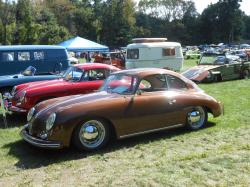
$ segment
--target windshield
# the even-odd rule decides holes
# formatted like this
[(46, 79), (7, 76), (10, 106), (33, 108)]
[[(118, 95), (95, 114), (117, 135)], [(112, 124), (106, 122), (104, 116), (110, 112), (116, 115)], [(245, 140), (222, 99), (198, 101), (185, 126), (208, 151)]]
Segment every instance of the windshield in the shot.
[(200, 64), (212, 65), (217, 64), (224, 64), (226, 61), (226, 57), (224, 56), (202, 56), (202, 57), (199, 63)]
[(100, 91), (105, 91), (109, 93), (127, 94), (133, 94), (135, 91), (138, 80), (138, 78), (129, 75), (119, 74), (115, 74), (117, 75), (112, 75), (108, 77), (108, 78), (100, 89)]
[(84, 73), (84, 71), (76, 67), (69, 67), (66, 71), (63, 76), (63, 79), (67, 81), (72, 81), (76, 82), (81, 80), (82, 76)]

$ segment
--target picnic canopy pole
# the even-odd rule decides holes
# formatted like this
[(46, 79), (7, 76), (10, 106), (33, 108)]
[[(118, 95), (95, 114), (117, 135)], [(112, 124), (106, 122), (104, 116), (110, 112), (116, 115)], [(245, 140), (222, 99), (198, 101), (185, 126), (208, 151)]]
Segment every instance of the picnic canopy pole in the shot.
[(0, 101), (2, 113), (3, 116), (4, 126), (6, 129), (8, 126), (6, 116), (6, 112), (5, 108), (2, 94), (0, 92)]

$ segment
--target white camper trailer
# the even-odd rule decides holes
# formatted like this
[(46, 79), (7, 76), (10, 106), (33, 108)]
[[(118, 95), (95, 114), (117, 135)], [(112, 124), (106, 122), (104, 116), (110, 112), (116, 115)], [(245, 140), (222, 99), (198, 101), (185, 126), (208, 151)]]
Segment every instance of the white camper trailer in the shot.
[(175, 71), (180, 71), (182, 67), (183, 63), (183, 56), (182, 51), (181, 44), (176, 42), (167, 42), (167, 38), (137, 38), (132, 40), (134, 43), (128, 45), (127, 48), (126, 69), (139, 68), (149, 67), (162, 68), (166, 68)]

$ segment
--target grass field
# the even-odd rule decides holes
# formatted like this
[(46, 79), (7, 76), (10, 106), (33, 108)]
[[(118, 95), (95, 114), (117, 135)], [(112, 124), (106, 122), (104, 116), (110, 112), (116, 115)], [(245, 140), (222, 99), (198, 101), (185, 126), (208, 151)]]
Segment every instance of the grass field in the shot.
[[(25, 119), (17, 116), (13, 119), (9, 119), (11, 127), (7, 129), (0, 129), (0, 186), (117, 186), (246, 186), (250, 186), (250, 80), (238, 80), (211, 84), (202, 84), (199, 86), (208, 93), (224, 103), (225, 111), (225, 115), (214, 119), (210, 115), (207, 127), (198, 131), (192, 132), (182, 129), (178, 129), (151, 134), (118, 141), (114, 141), (106, 148), (100, 151), (92, 153), (80, 153), (75, 150), (69, 149), (57, 151), (40, 150), (30, 146), (21, 140), (18, 134), (20, 130), (20, 126), (25, 123)], [(194, 66), (194, 61), (187, 61), (184, 68)]]

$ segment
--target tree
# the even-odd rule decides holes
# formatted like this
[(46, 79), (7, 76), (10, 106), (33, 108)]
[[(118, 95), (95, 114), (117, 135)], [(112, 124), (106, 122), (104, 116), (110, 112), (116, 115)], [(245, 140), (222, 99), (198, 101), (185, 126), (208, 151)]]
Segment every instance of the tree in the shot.
[(34, 21), (34, 16), (33, 18), (34, 13), (33, 11), (33, 7), (30, 0), (20, 0), (17, 2), (16, 9), (16, 16), (15, 14), (16, 22), (16, 26), (14, 38), (14, 43), (17, 44), (32, 44), (37, 42), (38, 32), (37, 25)]
[(208, 6), (203, 12), (200, 20), (201, 32), (203, 36), (203, 41), (206, 42), (221, 42), (230, 43), (239, 40), (240, 38), (243, 26), (242, 17), (243, 15), (241, 10), (239, 9), (241, 0), (221, 0), (215, 4)]
[(112, 47), (124, 46), (125, 45), (131, 40), (135, 31), (135, 19), (134, 15), (135, 13), (134, 2), (131, 0), (106, 0), (108, 1), (104, 2), (102, 7), (103, 11), (101, 19), (102, 26), (101, 35), (101, 40), (105, 42), (108, 45)]
[(2, 43), (5, 45), (10, 43), (10, 41), (8, 41), (8, 25), (9, 25), (14, 22), (13, 11), (14, 13), (14, 5), (10, 3), (12, 2), (9, 0), (5, 0), (5, 2), (1, 1), (0, 2), (0, 25), (2, 25), (0, 31), (2, 34)]
[(57, 20), (54, 14), (47, 9), (45, 9), (41, 11), (39, 16), (37, 20), (37, 22), (39, 25), (39, 37), (38, 39), (40, 44), (56, 44), (64, 40), (68, 39), (70, 35), (68, 31), (65, 27), (58, 25)]

